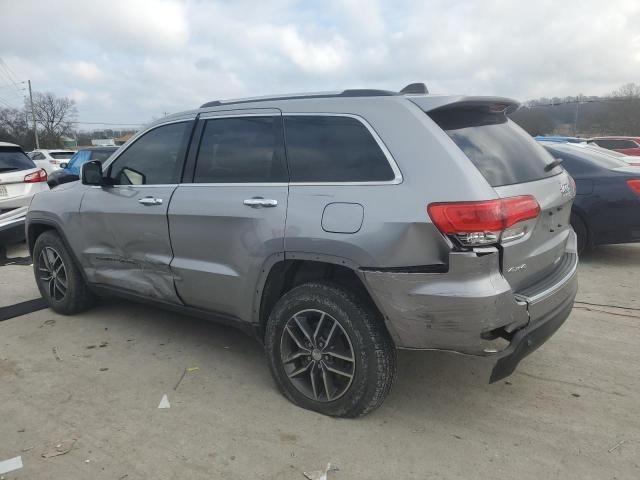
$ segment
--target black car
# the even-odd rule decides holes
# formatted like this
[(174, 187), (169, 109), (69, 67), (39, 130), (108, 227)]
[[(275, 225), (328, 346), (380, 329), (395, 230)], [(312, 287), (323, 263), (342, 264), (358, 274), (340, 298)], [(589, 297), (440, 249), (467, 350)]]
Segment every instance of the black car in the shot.
[(103, 163), (119, 148), (118, 147), (93, 147), (81, 148), (71, 157), (67, 163), (61, 164), (61, 169), (53, 172), (49, 176), (48, 183), (51, 188), (61, 184), (79, 180), (80, 170), (82, 165), (87, 162), (97, 160)]
[(564, 143), (540, 142), (556, 158), (562, 159), (562, 165), (575, 180), (577, 193), (572, 209), (571, 223), (578, 236), (578, 247), (580, 253), (598, 245), (640, 242), (640, 167), (630, 166), (625, 162), (589, 146)]

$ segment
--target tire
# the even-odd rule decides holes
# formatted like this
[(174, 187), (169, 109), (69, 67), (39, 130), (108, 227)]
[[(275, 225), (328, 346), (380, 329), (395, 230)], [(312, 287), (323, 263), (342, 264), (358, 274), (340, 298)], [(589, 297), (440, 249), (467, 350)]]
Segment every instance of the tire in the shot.
[[(33, 265), (37, 286), (42, 296), (47, 302), (50, 308), (58, 313), (66, 315), (73, 315), (85, 310), (94, 304), (96, 298), (89, 289), (67, 248), (57, 233), (53, 231), (46, 231), (39, 236), (35, 243), (33, 253)], [(55, 270), (55, 275), (50, 273)]]
[(578, 254), (582, 255), (588, 252), (592, 248), (589, 230), (585, 223), (579, 215), (572, 213), (570, 218), (570, 222), (577, 236), (577, 246)]
[[(278, 301), (268, 319), (265, 337), (266, 354), (271, 373), (280, 390), (294, 404), (329, 416), (352, 418), (367, 414), (380, 406), (393, 385), (396, 372), (396, 350), (384, 326), (380, 315), (374, 307), (349, 291), (330, 283), (316, 282), (301, 285), (288, 292)], [(306, 364), (308, 369), (296, 375)]]

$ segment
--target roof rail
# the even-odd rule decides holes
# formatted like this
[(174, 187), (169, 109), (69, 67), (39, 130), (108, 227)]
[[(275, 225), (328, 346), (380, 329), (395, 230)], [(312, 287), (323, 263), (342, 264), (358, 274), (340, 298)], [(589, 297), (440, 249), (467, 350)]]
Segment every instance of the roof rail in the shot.
[(425, 84), (423, 83), (411, 83), (403, 88), (399, 93), (404, 95), (409, 94), (428, 94), (429, 92)]
[(390, 96), (399, 95), (395, 92), (386, 90), (366, 89), (348, 89), (338, 93), (298, 94), (279, 96), (273, 96), (261, 97), (223, 101), (218, 100), (205, 103), (198, 108), (218, 107), (216, 106), (250, 103), (275, 100), (308, 99), (329, 98), (346, 98), (361, 97), (384, 96)]

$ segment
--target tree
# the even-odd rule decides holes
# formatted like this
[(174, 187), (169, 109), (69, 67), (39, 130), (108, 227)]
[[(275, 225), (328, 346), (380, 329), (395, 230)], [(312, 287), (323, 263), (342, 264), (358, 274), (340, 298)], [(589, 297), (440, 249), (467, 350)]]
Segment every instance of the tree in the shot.
[(633, 83), (628, 83), (613, 91), (611, 94), (612, 97), (623, 98), (640, 98), (640, 85)]
[[(75, 105), (75, 101), (66, 97), (57, 97), (52, 93), (44, 93), (34, 92), (33, 97), (33, 112), (40, 134), (40, 139), (41, 147), (62, 147), (61, 136), (71, 134), (73, 123), (77, 114), (77, 110)], [(30, 110), (30, 103), (25, 100), (25, 110)]]
[(553, 132), (555, 125), (553, 120), (544, 109), (543, 107), (534, 107), (530, 108), (522, 107), (511, 115), (511, 118), (530, 134), (533, 136), (549, 134)]
[(35, 145), (33, 131), (28, 123), (26, 113), (24, 110), (13, 108), (7, 108), (5, 109), (0, 109), (0, 141), (6, 141), (18, 144), (27, 149), (32, 149)]

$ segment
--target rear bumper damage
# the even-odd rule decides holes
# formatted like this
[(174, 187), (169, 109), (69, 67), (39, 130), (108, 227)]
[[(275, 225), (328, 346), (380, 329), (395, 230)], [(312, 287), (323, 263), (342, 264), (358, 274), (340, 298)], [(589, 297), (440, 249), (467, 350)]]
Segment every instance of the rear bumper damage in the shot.
[(563, 257), (557, 262), (553, 272), (522, 292), (514, 292), (500, 271), (500, 258), (498, 250), (493, 248), (477, 252), (451, 252), (448, 273), (408, 273), (365, 271), (364, 276), (371, 295), (383, 314), (389, 330), (398, 348), (448, 351), (481, 357), (485, 360), (495, 362), (491, 381), (496, 381), (512, 373), (519, 361), (538, 347), (560, 327), (570, 313), (577, 290), (577, 259), (575, 236), (572, 231)]

